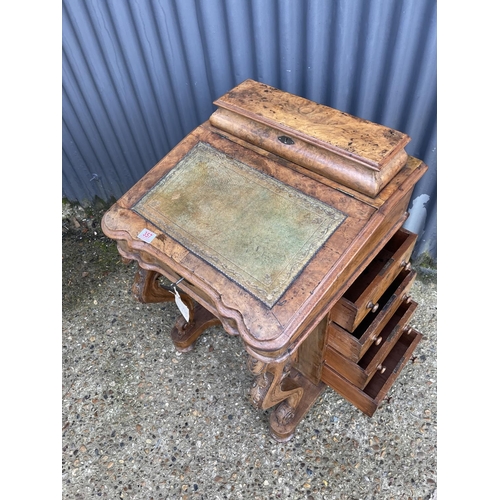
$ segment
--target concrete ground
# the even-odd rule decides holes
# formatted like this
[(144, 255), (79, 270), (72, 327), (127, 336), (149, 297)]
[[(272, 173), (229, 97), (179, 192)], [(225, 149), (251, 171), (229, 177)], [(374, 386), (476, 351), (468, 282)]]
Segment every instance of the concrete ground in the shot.
[(420, 269), (411, 297), (420, 304), (410, 324), (425, 336), (373, 418), (367, 417), (331, 389), (327, 389), (298, 427), (294, 440), (280, 445), (268, 433), (269, 411), (255, 411), (247, 396), (253, 380), (245, 365), (246, 356), (239, 338), (228, 336), (220, 327), (212, 327), (201, 337), (194, 352), (177, 354), (168, 335), (178, 312), (174, 303), (143, 305), (134, 300), (130, 291), (136, 267), (122, 265), (113, 242), (104, 237), (99, 227), (101, 212), (91, 213), (68, 207), (63, 211), (62, 410), (62, 499), (69, 500), (101, 498), (126, 499), (337, 499), (342, 500), (437, 499), (437, 302), (436, 272)]

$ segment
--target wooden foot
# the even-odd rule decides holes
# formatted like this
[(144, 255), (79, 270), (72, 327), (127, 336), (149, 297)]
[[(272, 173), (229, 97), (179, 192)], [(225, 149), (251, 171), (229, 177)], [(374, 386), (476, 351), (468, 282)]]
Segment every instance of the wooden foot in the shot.
[(188, 323), (181, 314), (177, 319), (171, 333), (171, 337), (175, 347), (180, 352), (187, 352), (193, 350), (196, 341), (203, 332), (203, 331), (212, 326), (219, 325), (221, 324), (220, 320), (200, 305), (200, 304), (196, 304), (192, 314), (190, 314), (190, 320)]
[(253, 374), (257, 376), (254, 384), (250, 392), (252, 402), (258, 409), (265, 409), (278, 405), (271, 414), (270, 421), (270, 432), (272, 437), (278, 441), (285, 442), (292, 438), (298, 424), (324, 389), (325, 385), (321, 383), (317, 386), (313, 384), (296, 370), (292, 368), (292, 360), (290, 359), (277, 363), (265, 363), (249, 356), (247, 366)]

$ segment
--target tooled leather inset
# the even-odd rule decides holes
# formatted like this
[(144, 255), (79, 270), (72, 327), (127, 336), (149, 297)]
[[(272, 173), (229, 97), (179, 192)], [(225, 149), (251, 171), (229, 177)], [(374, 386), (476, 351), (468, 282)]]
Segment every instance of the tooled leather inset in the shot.
[(299, 191), (203, 142), (199, 142), (149, 191), (131, 209), (156, 226), (164, 233), (210, 264), (271, 308), (288, 288), (298, 274), (345, 219), (345, 215), (337, 209)]

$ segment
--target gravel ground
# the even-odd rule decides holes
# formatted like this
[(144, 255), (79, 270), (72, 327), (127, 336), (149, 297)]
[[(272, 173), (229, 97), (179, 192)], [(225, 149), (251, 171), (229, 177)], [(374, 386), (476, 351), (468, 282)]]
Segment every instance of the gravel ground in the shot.
[(174, 303), (142, 305), (133, 299), (130, 290), (136, 267), (121, 264), (114, 242), (103, 236), (99, 225), (102, 211), (86, 212), (80, 207), (63, 207), (62, 270), (62, 499), (116, 498), (121, 499), (323, 499), (334, 500), (437, 499), (437, 359), (436, 338), (437, 294), (436, 273), (420, 271), (411, 295), (420, 304), (410, 324), (425, 336), (373, 418), (367, 417), (331, 389), (327, 389), (298, 427), (294, 439), (284, 444), (277, 443), (268, 434), (268, 413), (253, 409), (247, 394), (253, 380), (245, 366), (246, 357), (240, 339), (228, 335), (219, 327), (210, 328), (200, 339), (194, 351), (182, 355), (176, 352), (168, 335), (178, 313)]

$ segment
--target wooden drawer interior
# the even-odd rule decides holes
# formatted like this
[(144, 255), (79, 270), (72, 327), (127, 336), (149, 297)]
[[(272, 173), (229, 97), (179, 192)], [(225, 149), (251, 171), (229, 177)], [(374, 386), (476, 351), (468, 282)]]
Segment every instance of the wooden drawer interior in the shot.
[(409, 262), (416, 240), (417, 235), (401, 228), (394, 235), (361, 273), (341, 298), (333, 307), (330, 314), (330, 319), (352, 333), (371, 310), (375, 312), (379, 306), (378, 302), (387, 287), (403, 268), (410, 269)]
[(422, 338), (422, 334), (413, 329), (408, 329), (408, 331), (401, 335), (396, 343), (386, 358), (384, 363), (386, 368), (384, 372), (377, 371), (365, 388), (361, 389), (357, 387), (329, 366), (325, 364), (322, 372), (322, 381), (363, 412), (369, 416), (373, 415), (385, 397), (403, 368), (411, 356), (416, 347)]
[(372, 344), (372, 345), (358, 363), (360, 367), (370, 373), (375, 371), (380, 364), (384, 372), (387, 367), (385, 364), (385, 359), (389, 351), (404, 331), (409, 328), (408, 324), (416, 309), (418, 304), (410, 299), (403, 302), (382, 330), (379, 337), (383, 339), (380, 344)]
[(380, 336), (380, 332), (396, 310), (401, 302), (407, 297), (416, 277), (416, 271), (412, 271), (402, 270), (379, 299), (379, 308), (376, 313), (368, 316), (364, 319), (352, 333), (344, 329), (332, 321), (329, 321), (328, 328), (328, 336), (327, 341), (328, 345), (340, 352), (345, 357), (354, 362), (358, 362), (374, 341), (381, 342)]
[(325, 363), (356, 386), (362, 389), (366, 386), (377, 371), (386, 372), (387, 368), (385, 360), (387, 356), (403, 332), (417, 307), (416, 303), (412, 301), (404, 301), (399, 307), (386, 324), (380, 333), (381, 343), (372, 345), (358, 363), (354, 363), (343, 356), (328, 345), (325, 355)]

